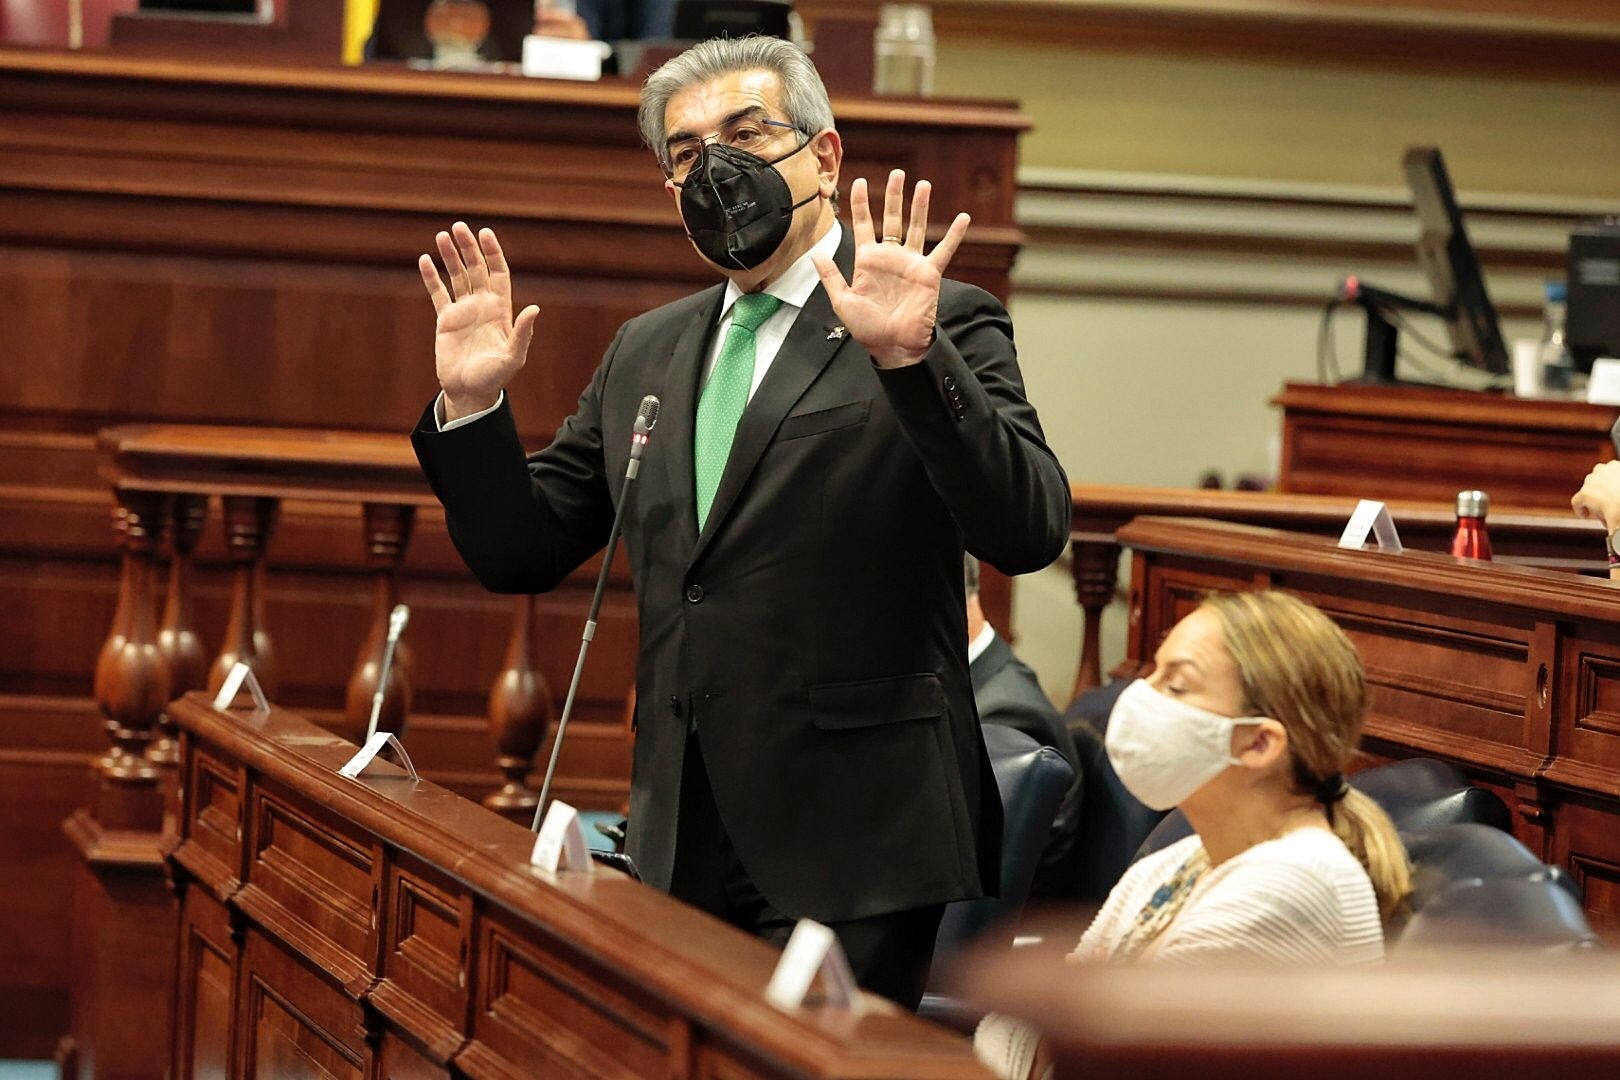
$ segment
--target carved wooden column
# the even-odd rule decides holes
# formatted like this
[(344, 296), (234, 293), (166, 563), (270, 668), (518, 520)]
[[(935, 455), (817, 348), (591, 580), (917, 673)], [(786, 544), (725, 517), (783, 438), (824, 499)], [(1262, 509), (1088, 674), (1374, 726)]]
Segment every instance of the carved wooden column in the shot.
[(210, 692), (217, 691), (236, 662), (249, 664), (267, 698), (275, 699), (275, 672), (270, 637), (264, 627), (263, 608), (263, 578), (265, 554), (277, 514), (279, 501), (271, 497), (227, 496), (222, 499), (225, 534), (228, 554), (235, 567), (229, 616), (221, 651), (210, 671), (208, 686)]
[(122, 554), (120, 589), (112, 629), (99, 655), (94, 678), (95, 698), (106, 718), (113, 746), (97, 763), (94, 802), (69, 818), (63, 828), (81, 856), (73, 896), (72, 1024), (60, 1054), (67, 1076), (163, 1076), (167, 1059), (175, 936), (174, 900), (166, 882), (165, 856), (172, 838), (165, 834), (161, 770), (146, 755), (168, 696), (168, 677), (156, 623), (156, 557), (167, 523), (170, 497), (150, 492), (119, 491), (115, 527)]
[[(158, 635), (158, 646), (164, 657), (168, 678), (167, 698), (171, 701), (191, 691), (203, 689), (207, 682), (209, 668), (207, 654), (195, 631), (192, 594), (193, 552), (207, 518), (208, 501), (206, 495), (182, 494), (174, 497), (169, 535), (170, 562), (167, 593), (162, 622)], [(173, 768), (177, 762), (177, 741), (174, 727), (166, 712), (159, 721), (159, 735), (147, 752), (148, 760), (162, 768)]]
[(1102, 685), (1100, 632), (1102, 614), (1115, 597), (1120, 548), (1113, 540), (1075, 539), (1071, 546), (1071, 569), (1078, 601), (1084, 613), (1080, 658), (1073, 696)]
[(516, 597), (508, 653), (491, 691), (489, 709), (491, 728), (499, 753), (498, 766), (504, 777), (503, 785), (482, 800), (485, 806), (527, 826), (531, 822), (538, 800), (538, 791), (527, 786), (525, 780), (533, 765), (534, 757), (546, 739), (551, 720), (552, 700), (550, 689), (538, 666), (538, 606), (533, 596)]
[[(412, 531), (415, 508), (408, 505), (369, 503), (363, 505), (367, 565), (374, 571), (374, 598), (368, 631), (347, 686), (343, 728), (338, 733), (359, 744), (364, 740), (383, 661), (391, 612), (399, 598), (399, 576)], [(410, 706), (410, 653), (403, 639), (397, 646), (383, 698), (378, 724), (379, 731), (390, 731), (404, 739)]]

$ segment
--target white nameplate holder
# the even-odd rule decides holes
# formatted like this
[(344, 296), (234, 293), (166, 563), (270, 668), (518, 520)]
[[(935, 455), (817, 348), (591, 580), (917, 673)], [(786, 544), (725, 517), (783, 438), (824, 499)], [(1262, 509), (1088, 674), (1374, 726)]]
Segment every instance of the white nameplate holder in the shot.
[(862, 999), (847, 958), (834, 932), (826, 926), (809, 919), (801, 919), (795, 926), (765, 993), (766, 999), (778, 1008), (791, 1010), (803, 1007), (818, 974), (821, 978), (823, 992), (821, 1002), (839, 1008), (860, 1008)]
[(577, 809), (559, 800), (553, 800), (537, 836), (531, 855), (531, 864), (553, 873), (565, 870), (586, 873), (593, 872), (594, 866)]
[[(409, 779), (413, 782), (419, 782), (420, 778), (402, 744), (393, 732), (379, 731), (372, 734), (365, 743), (338, 771), (340, 775), (352, 779), (358, 779), (362, 771), (373, 762), (385, 746), (391, 745), (399, 757)], [(379, 779), (397, 779), (383, 775), (374, 778)]]
[(524, 38), (521, 59), (521, 69), (524, 76), (585, 81), (601, 80), (603, 62), (612, 55), (612, 48), (604, 42), (591, 40), (583, 41), (531, 34)]
[(213, 701), (213, 706), (216, 710), (223, 711), (230, 709), (245, 686), (248, 690), (253, 703), (255, 715), (269, 714), (270, 705), (252, 670), (246, 663), (236, 662), (228, 673)]
[(1375, 538), (1379, 549), (1397, 555), (1404, 550), (1387, 507), (1384, 503), (1370, 500), (1361, 500), (1349, 520), (1338, 543), (1338, 547), (1359, 550), (1365, 545), (1370, 532)]

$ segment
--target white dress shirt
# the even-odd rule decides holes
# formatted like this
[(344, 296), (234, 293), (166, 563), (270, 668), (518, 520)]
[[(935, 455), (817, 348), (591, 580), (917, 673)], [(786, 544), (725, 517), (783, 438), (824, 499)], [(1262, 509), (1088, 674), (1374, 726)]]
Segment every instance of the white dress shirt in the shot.
[[(764, 292), (779, 298), (782, 302), (778, 310), (755, 330), (755, 362), (749, 393), (750, 400), (761, 384), (799, 313), (821, 281), (812, 259), (816, 253), (832, 259), (841, 239), (842, 225), (835, 220), (831, 229), (809, 250), (787, 268)], [(731, 326), (733, 306), (743, 291), (733, 282), (727, 283), (716, 332), (703, 368), (701, 386), (707, 382)], [(495, 411), (505, 398), (503, 390), (495, 404), (485, 410), (448, 422), (444, 418), (444, 400), (442, 391), (435, 403), (434, 415), (440, 431), (447, 431), (473, 422)]]
[(968, 658), (970, 664), (976, 661), (990, 646), (996, 638), (996, 632), (993, 626), (986, 622), (979, 633), (970, 643), (968, 649)]

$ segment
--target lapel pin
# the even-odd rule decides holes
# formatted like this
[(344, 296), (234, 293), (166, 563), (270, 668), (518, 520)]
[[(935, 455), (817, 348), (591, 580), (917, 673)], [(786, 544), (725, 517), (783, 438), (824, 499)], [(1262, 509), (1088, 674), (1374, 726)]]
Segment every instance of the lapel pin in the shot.
[(836, 325), (829, 328), (827, 334), (827, 340), (832, 341), (840, 341), (846, 336), (846, 328), (842, 325)]

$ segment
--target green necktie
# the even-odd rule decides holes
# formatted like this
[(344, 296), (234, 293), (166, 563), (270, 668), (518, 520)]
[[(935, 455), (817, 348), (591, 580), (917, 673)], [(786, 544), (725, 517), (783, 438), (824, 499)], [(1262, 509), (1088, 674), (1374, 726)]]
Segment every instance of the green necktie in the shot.
[(767, 293), (740, 295), (732, 308), (731, 323), (722, 348), (703, 391), (697, 408), (694, 438), (694, 464), (697, 522), (700, 533), (705, 524), (727, 462), (738, 424), (748, 400), (755, 364), (756, 331), (782, 304), (779, 298)]

